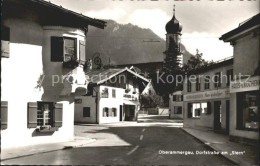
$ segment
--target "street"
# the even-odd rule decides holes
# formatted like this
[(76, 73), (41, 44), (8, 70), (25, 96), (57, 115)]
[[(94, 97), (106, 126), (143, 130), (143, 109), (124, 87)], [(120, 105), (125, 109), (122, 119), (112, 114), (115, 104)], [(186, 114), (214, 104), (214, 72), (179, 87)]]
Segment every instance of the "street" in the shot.
[[(185, 132), (181, 129), (182, 125), (179, 120), (171, 120), (166, 116), (152, 116), (148, 117), (139, 118), (139, 123), (135, 122), (126, 122), (101, 125), (89, 125), (85, 124), (79, 125), (75, 125), (75, 135), (93, 138), (97, 140), (78, 148), (71, 148), (24, 157), (9, 160), (5, 160), (3, 164), (35, 165), (73, 165), (100, 164), (140, 164), (181, 165), (231, 165), (234, 164), (220, 155), (206, 154), (196, 154), (196, 151), (212, 151), (212, 150)], [(195, 154), (185, 154), (189, 152)], [(184, 154), (176, 154), (177, 152)]]

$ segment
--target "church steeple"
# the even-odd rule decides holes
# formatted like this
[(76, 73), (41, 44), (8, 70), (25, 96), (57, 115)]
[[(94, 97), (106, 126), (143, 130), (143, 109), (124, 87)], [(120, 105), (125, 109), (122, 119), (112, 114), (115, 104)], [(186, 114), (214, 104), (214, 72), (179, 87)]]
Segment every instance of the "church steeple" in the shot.
[(182, 26), (178, 20), (176, 19), (175, 14), (175, 4), (173, 7), (173, 16), (171, 20), (166, 24), (165, 28), (167, 33), (169, 34), (180, 33), (182, 29)]

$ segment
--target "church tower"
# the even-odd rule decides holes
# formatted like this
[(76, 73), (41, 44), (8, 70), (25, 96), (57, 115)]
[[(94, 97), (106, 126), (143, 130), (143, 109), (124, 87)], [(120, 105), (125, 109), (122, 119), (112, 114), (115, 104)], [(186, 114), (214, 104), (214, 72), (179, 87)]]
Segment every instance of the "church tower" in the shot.
[(182, 65), (182, 56), (180, 48), (180, 40), (182, 28), (182, 26), (175, 16), (175, 6), (174, 4), (173, 12), (173, 16), (171, 20), (166, 24), (165, 28), (167, 33), (166, 36), (166, 51), (162, 53), (164, 53), (163, 71), (164, 72), (168, 73), (172, 73), (174, 70)]

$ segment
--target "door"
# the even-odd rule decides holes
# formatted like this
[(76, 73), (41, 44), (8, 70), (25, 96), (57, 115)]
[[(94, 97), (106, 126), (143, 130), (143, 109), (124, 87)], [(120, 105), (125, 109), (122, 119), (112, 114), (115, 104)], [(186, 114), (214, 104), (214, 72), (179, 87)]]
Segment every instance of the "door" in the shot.
[(123, 120), (123, 116), (122, 118), (123, 114), (123, 108), (121, 104), (120, 107), (120, 116), (119, 117), (121, 122)]
[(230, 109), (230, 100), (226, 100), (226, 132), (229, 133), (229, 123)]
[(215, 101), (214, 104), (214, 130), (220, 130), (221, 128), (221, 101)]

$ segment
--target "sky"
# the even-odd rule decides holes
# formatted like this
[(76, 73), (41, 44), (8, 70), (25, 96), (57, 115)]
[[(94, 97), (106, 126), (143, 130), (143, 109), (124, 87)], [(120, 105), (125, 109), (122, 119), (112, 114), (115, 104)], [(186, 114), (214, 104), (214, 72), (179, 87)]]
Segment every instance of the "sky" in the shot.
[(214, 61), (229, 57), (233, 55), (233, 47), (229, 44), (219, 40), (220, 36), (237, 27), (238, 27), (239, 23), (259, 13), (259, 9), (260, 1), (258, 0), (177, 0), (100, 0), (51, 0), (52, 3), (63, 6), (63, 7), (93, 18), (101, 19), (110, 19), (122, 24), (126, 24), (130, 23), (138, 26), (142, 28), (149, 28), (161, 38), (165, 38), (166, 33), (165, 28), (166, 23), (172, 18), (173, 12), (173, 6), (175, 3), (175, 14), (177, 19), (179, 20), (183, 27), (181, 39), (182, 42), (188, 51), (193, 54), (196, 54), (196, 49), (198, 49), (200, 53), (203, 53), (203, 58), (207, 60), (214, 60)]

